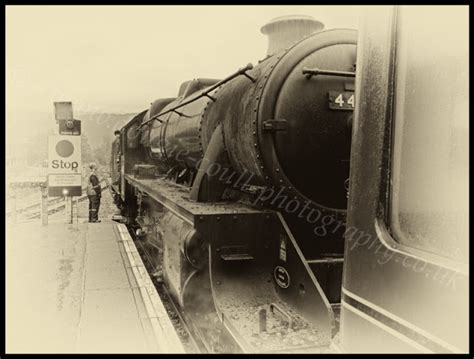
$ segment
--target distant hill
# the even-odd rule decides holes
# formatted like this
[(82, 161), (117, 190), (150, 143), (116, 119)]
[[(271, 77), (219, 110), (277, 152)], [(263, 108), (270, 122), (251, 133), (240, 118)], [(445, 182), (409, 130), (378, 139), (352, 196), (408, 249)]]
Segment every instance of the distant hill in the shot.
[(87, 136), (90, 145), (92, 149), (96, 149), (102, 146), (105, 139), (111, 142), (115, 138), (113, 134), (115, 130), (120, 128), (132, 118), (137, 113), (124, 114), (102, 113), (95, 113), (77, 112), (74, 117), (81, 121), (82, 133)]
[[(8, 113), (6, 124), (6, 137), (7, 167), (13, 166), (25, 169), (29, 166), (32, 167), (41, 167), (47, 159), (48, 143), (48, 135), (54, 134), (57, 127), (54, 119), (54, 115), (47, 113), (42, 114), (38, 113), (26, 114)], [(90, 113), (77, 111), (74, 115), (76, 119), (81, 120), (82, 134), (82, 160), (84, 164), (94, 161), (104, 165), (109, 163), (111, 144), (114, 138), (114, 131), (120, 128), (133, 117), (136, 113), (125, 114), (103, 113)]]
[(83, 163), (87, 163), (93, 161), (102, 166), (108, 166), (110, 162), (111, 149), (111, 145), (114, 138), (114, 131), (120, 128), (130, 120), (135, 114), (92, 113), (79, 112), (73, 116), (77, 119), (81, 120), (81, 131), (83, 139), (82, 144), (82, 159)]

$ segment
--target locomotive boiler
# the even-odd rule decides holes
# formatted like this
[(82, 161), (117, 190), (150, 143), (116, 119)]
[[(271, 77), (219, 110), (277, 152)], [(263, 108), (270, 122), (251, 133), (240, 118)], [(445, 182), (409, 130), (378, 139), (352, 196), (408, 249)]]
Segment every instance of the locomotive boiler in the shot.
[(186, 321), (207, 351), (257, 352), (280, 351), (311, 351), (328, 344), (337, 330), (341, 292), (345, 216), (347, 203), (357, 36), (356, 31), (347, 29), (323, 30), (323, 24), (310, 17), (293, 16), (275, 19), (261, 29), (269, 38), (268, 55), (255, 66), (247, 65), (224, 79), (195, 79), (181, 84), (177, 98), (158, 99), (119, 130), (112, 151), (112, 171), (115, 200), (134, 232), (147, 249), (160, 277)]

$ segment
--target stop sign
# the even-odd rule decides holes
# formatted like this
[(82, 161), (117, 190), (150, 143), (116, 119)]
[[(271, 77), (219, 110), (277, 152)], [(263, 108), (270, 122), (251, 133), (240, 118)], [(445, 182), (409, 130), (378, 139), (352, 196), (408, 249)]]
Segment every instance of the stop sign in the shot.
[(79, 196), (82, 194), (81, 159), (81, 136), (53, 135), (49, 136), (48, 167), (49, 171), (48, 180), (48, 192), (50, 196)]

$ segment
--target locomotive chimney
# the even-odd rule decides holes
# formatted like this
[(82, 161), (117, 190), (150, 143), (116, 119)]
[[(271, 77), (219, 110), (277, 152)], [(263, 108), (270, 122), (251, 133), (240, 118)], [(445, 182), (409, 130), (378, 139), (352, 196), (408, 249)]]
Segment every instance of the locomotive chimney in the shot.
[(288, 16), (284, 16), (275, 18), (261, 28), (261, 32), (266, 35), (268, 35), (268, 45), (267, 56), (270, 56), (282, 50), (287, 48), (303, 38), (324, 28), (324, 24), (314, 19), (313, 17), (304, 15), (292, 15)]

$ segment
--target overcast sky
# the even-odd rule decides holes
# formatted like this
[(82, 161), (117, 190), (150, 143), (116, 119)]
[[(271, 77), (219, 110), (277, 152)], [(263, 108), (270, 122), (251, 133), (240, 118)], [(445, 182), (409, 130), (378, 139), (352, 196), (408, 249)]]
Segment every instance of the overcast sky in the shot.
[(346, 6), (107, 6), (7, 6), (6, 14), (7, 117), (53, 112), (53, 101), (73, 101), (74, 111), (125, 113), (141, 111), (155, 98), (176, 96), (180, 83), (196, 77), (223, 78), (249, 62), (255, 63), (264, 56), (267, 48), (266, 37), (260, 33), (260, 27), (273, 18), (282, 15), (299, 14), (310, 15), (323, 22), (326, 28), (342, 27), (358, 28), (360, 8)]

